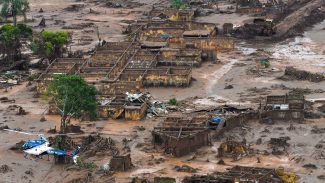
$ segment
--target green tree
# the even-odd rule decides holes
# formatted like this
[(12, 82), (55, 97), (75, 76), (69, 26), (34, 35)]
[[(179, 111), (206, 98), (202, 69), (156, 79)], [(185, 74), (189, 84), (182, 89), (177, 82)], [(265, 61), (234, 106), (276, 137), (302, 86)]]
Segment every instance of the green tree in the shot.
[(0, 50), (2, 55), (4, 55), (5, 59), (5, 60), (9, 60), (13, 61), (18, 60), (21, 58), (21, 48), (23, 45), (24, 40), (33, 38), (32, 37), (33, 33), (31, 28), (24, 24), (19, 24), (15, 26), (9, 24), (5, 24), (7, 25), (3, 25), (0, 29)]
[(50, 60), (52, 60), (58, 57), (62, 57), (62, 54), (66, 51), (65, 47), (68, 43), (68, 34), (69, 33), (60, 31), (58, 32), (43, 31), (42, 33), (41, 31), (40, 37), (39, 39), (35, 39), (33, 43), (32, 44), (32, 50), (40, 55), (49, 59)]
[(61, 133), (65, 133), (65, 130), (70, 121), (70, 119), (74, 117), (78, 117), (84, 114), (86, 114), (92, 117), (96, 117), (96, 110), (97, 106), (96, 95), (96, 90), (94, 86), (88, 85), (82, 77), (78, 75), (55, 75), (53, 80), (50, 84), (47, 91), (46, 95), (52, 98), (55, 105), (61, 116), (61, 124), (60, 129)]
[(1, 16), (7, 19), (8, 15), (11, 15), (13, 18), (13, 23), (15, 27), (17, 24), (17, 16), (19, 15), (23, 15), (24, 17), (25, 22), (26, 20), (26, 14), (30, 9), (29, 3), (28, 0), (0, 0), (0, 5), (2, 6), (0, 12)]
[(180, 9), (185, 9), (190, 7), (188, 3), (183, 0), (172, 0), (171, 4), (171, 8)]

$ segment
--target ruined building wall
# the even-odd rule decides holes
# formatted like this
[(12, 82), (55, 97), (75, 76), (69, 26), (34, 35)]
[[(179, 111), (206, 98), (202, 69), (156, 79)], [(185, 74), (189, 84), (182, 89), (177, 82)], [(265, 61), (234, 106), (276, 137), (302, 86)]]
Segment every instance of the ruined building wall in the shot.
[(170, 69), (170, 72), (148, 71), (149, 72), (145, 75), (144, 80), (143, 82), (145, 86), (168, 86), (185, 87), (189, 86), (191, 79), (191, 69), (181, 70), (183, 69)]
[(145, 103), (144, 103), (139, 106), (126, 106), (125, 109), (125, 119), (128, 120), (132, 120), (137, 121), (143, 119), (146, 113), (147, 108), (147, 104)]
[(131, 169), (132, 168), (132, 164), (130, 154), (129, 154), (125, 156), (113, 156), (113, 157), (110, 162), (110, 169), (114, 171), (127, 171)]
[(210, 139), (208, 131), (204, 130), (199, 132), (196, 131), (192, 134), (188, 136), (179, 138), (175, 137), (173, 137), (159, 133), (153, 132), (154, 139), (154, 143), (156, 144), (163, 145), (161, 146), (165, 147), (165, 150), (169, 152), (174, 156), (178, 157), (186, 155), (190, 153), (203, 146), (205, 146), (209, 144), (210, 143)]
[(267, 118), (271, 118), (273, 120), (283, 120), (288, 121), (292, 120), (297, 121), (304, 121), (304, 111), (302, 110), (272, 110), (270, 111), (265, 111), (261, 112), (261, 118), (263, 119)]

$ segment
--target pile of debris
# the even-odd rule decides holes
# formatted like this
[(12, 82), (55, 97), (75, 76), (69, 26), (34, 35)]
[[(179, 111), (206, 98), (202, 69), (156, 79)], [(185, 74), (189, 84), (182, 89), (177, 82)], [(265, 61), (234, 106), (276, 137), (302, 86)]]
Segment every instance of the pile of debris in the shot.
[(182, 172), (193, 173), (197, 173), (198, 169), (191, 167), (187, 165), (183, 165), (181, 166), (175, 166), (175, 168), (174, 169), (178, 172)]
[(1, 166), (0, 167), (0, 173), (4, 174), (12, 171), (12, 169), (7, 165), (3, 165)]
[(248, 38), (252, 38), (256, 36), (271, 36), (275, 34), (276, 32), (275, 24), (270, 20), (258, 18), (257, 18), (251, 23), (247, 23), (242, 26), (235, 29), (234, 30), (235, 36), (238, 37)]
[(110, 138), (106, 138), (102, 137), (99, 135), (90, 135), (88, 136), (83, 138), (82, 140), (81, 151), (82, 151), (84, 156), (87, 157), (91, 157), (100, 154), (100, 153), (111, 156), (114, 156), (119, 154), (119, 150), (118, 149), (115, 145), (115, 142)]
[(243, 143), (229, 140), (221, 144), (220, 145), (218, 149), (218, 156), (221, 157), (231, 157), (235, 160), (239, 160), (243, 157), (248, 156), (253, 154), (253, 150), (248, 147)]
[(92, 174), (91, 173), (87, 173), (87, 174), (79, 178), (74, 179), (70, 181), (67, 182), (69, 183), (85, 183), (92, 182), (94, 178)]
[(15, 100), (14, 99), (10, 99), (7, 97), (1, 97), (0, 100), (1, 103), (15, 103)]
[(7, 112), (10, 113), (14, 113), (16, 115), (26, 115), (27, 113), (21, 106), (15, 105), (10, 105), (9, 107), (8, 105)]
[(56, 147), (62, 149), (68, 150), (70, 151), (74, 151), (77, 147), (78, 145), (74, 142), (72, 138), (66, 135), (56, 135), (58, 136), (50, 137), (48, 139), (51, 145), (54, 147)]
[(307, 80), (311, 82), (320, 82), (325, 80), (325, 76), (322, 74), (316, 73), (312, 73), (307, 71), (301, 70), (299, 70), (293, 67), (286, 67), (285, 72), (283, 76), (279, 77), (279, 79), (286, 80), (294, 79), (297, 80)]
[(22, 147), (24, 143), (25, 145), (25, 141), (21, 141), (15, 144), (15, 145), (10, 148), (10, 150), (15, 151), (22, 151)]
[[(286, 141), (290, 140), (290, 137), (286, 136), (287, 137), (272, 138), (270, 139), (269, 144), (269, 145), (272, 149), (272, 154), (275, 155), (281, 155), (287, 150), (285, 149), (291, 145)], [(282, 150), (279, 149), (282, 148)]]
[(95, 2), (100, 2), (105, 3), (105, 6), (111, 8), (134, 8), (139, 7), (144, 5), (145, 4), (129, 0), (99, 0), (101, 1), (97, 1)]
[(86, 6), (83, 4), (73, 4), (63, 9), (66, 11), (71, 12), (77, 12), (84, 8)]
[(216, 172), (212, 174), (208, 175), (204, 175), (202, 176), (196, 175), (189, 177), (185, 177), (185, 179), (181, 182), (184, 183), (199, 183), (203, 182), (205, 183), (228, 182), (247, 182), (251, 183), (255, 182), (259, 182), (263, 183), (268, 182), (297, 182), (298, 177), (294, 174), (285, 172), (284, 169), (270, 169), (266, 168), (250, 167), (236, 166), (232, 168), (231, 168), (225, 172)]
[[(17, 85), (22, 81), (22, 77), (24, 77), (24, 73), (20, 73), (17, 71), (13, 70), (9, 70), (7, 71), (2, 74), (0, 74), (0, 89), (2, 88), (6, 88), (10, 87), (14, 85)], [(1, 72), (1, 68), (0, 70)]]
[(313, 126), (313, 130), (312, 128), (311, 133), (316, 134), (324, 134), (325, 132), (325, 128), (318, 128), (317, 126)]

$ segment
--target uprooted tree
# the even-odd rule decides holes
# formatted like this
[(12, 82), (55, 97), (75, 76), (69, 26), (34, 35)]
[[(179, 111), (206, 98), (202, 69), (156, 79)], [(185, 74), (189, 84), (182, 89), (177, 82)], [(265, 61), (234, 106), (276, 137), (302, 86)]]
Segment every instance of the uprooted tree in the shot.
[(21, 49), (23, 45), (28, 41), (26, 40), (32, 39), (32, 37), (33, 33), (31, 28), (24, 24), (19, 24), (15, 26), (9, 24), (5, 24), (7, 25), (3, 25), (0, 29), (0, 50), (4, 60), (9, 61), (15, 61), (21, 59)]
[(66, 32), (61, 31), (55, 32), (48, 31), (44, 31), (42, 32), (41, 32), (39, 37), (34, 39), (33, 43), (31, 45), (31, 49), (36, 53), (50, 60), (54, 60), (55, 58), (62, 57), (63, 53), (65, 53), (67, 49), (66, 48), (66, 47), (68, 43), (68, 33)]
[(28, 0), (0, 0), (1, 10), (0, 9), (0, 14), (6, 21), (9, 15), (13, 17), (13, 23), (15, 27), (17, 24), (17, 17), (18, 15), (22, 15), (24, 16), (24, 20), (26, 23), (27, 17), (26, 19), (26, 14), (30, 9), (29, 3)]
[(50, 84), (46, 93), (47, 96), (51, 97), (57, 109), (61, 116), (61, 120), (60, 133), (66, 133), (66, 128), (69, 123), (71, 118), (75, 118), (84, 115), (88, 115), (92, 118), (96, 117), (96, 110), (97, 106), (96, 97), (96, 90), (94, 86), (88, 85), (82, 77), (78, 75), (55, 75), (53, 80)]

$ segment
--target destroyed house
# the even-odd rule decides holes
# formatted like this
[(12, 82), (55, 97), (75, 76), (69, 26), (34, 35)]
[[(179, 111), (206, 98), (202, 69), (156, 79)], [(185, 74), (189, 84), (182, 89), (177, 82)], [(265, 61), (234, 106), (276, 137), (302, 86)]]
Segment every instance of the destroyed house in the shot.
[(178, 157), (183, 156), (195, 151), (202, 146), (206, 146), (210, 144), (210, 139), (209, 132), (208, 128), (196, 127), (155, 127), (153, 131), (153, 142), (155, 146), (164, 147), (164, 152), (168, 154), (172, 154), (173, 156)]
[(149, 12), (148, 16), (150, 20), (159, 19), (165, 20), (180, 21), (192, 21), (194, 18), (194, 13), (195, 11), (191, 9), (183, 9), (167, 8), (163, 8), (153, 7), (153, 9)]
[(265, 104), (261, 111), (261, 117), (263, 121), (263, 119), (280, 120), (304, 120), (305, 99), (303, 95), (285, 94), (287, 95), (273, 96), (267, 96), (266, 99)]
[(280, 183), (284, 183), (284, 182), (275, 169), (262, 168), (254, 167), (250, 167), (236, 166), (234, 167), (229, 169), (228, 171), (224, 172), (217, 172), (213, 174), (207, 175), (202, 176), (196, 175), (190, 177), (186, 177), (183, 181), (183, 183), (258, 183), (271, 183), (275, 182)]
[(123, 94), (118, 94), (120, 95), (111, 95), (113, 96), (104, 95), (98, 96), (97, 101), (99, 101), (98, 109), (98, 116), (101, 118), (107, 119), (111, 117), (111, 118), (116, 119), (120, 119), (120, 118), (128, 120), (140, 120), (144, 118), (146, 113), (146, 111), (148, 108), (147, 100), (146, 96), (142, 96), (138, 99), (133, 101), (128, 100), (127, 95)]
[(132, 168), (132, 164), (130, 154), (127, 155), (113, 156), (110, 162), (110, 170), (117, 171), (127, 171), (131, 169)]

